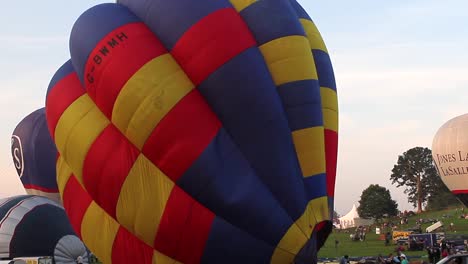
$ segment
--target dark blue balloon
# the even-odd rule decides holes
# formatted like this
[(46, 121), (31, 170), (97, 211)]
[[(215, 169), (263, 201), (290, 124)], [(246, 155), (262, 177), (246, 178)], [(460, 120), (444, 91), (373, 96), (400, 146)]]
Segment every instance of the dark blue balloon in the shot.
[(28, 115), (18, 124), (13, 133), (11, 141), (11, 150), (14, 165), (21, 180), (28, 194), (43, 195), (58, 201), (59, 197), (56, 179), (56, 165), (57, 151), (48, 129), (46, 119), (45, 108), (41, 108)]
[(88, 256), (88, 250), (82, 242), (76, 235), (70, 223), (63, 207), (59, 204), (47, 198), (33, 195), (21, 195), (0, 199), (0, 258), (34, 257), (45, 256), (51, 257), (56, 261), (53, 263), (73, 263), (80, 257), (87, 260)]

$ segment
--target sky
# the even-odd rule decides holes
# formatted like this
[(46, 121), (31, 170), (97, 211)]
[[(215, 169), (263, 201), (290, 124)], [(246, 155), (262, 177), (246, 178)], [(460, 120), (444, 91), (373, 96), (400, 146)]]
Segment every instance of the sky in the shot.
[[(341, 216), (351, 209), (354, 202), (357, 206), (362, 191), (371, 184), (378, 184), (389, 189), (393, 198), (398, 202), (400, 210), (413, 209), (407, 202), (403, 189), (394, 187), (388, 179), (399, 155), (410, 148), (418, 146), (431, 148), (432, 140), (438, 128), (449, 119), (468, 112), (466, 101), (468, 94), (468, 7), (467, 0), (415, 0), (411, 1), (401, 0), (387, 1), (359, 0), (355, 1), (341, 0), (319, 1), (299, 0), (317, 25), (324, 39), (331, 56), (338, 88), (340, 119), (338, 165), (335, 204), (336, 209)], [(8, 1), (2, 4), (0, 36), (0, 141), (0, 197), (25, 193), (14, 169), (10, 152), (10, 141), (11, 133), (20, 120), (33, 111), (44, 106), (45, 94), (50, 79), (57, 69), (69, 58), (68, 39), (73, 23), (83, 11), (97, 4), (107, 2), (86, 0), (74, 1), (49, 0), (28, 2), (28, 7), (23, 1)]]

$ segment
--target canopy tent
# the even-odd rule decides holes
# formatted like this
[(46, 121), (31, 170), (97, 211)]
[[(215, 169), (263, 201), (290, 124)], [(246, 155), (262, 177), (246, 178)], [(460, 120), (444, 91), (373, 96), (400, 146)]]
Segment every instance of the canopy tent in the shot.
[(339, 218), (339, 223), (338, 228), (343, 229), (345, 229), (359, 226), (364, 225), (369, 225), (373, 224), (374, 220), (373, 219), (369, 219), (361, 218), (358, 213), (357, 208), (355, 204), (353, 204), (353, 206), (351, 210), (345, 215), (344, 216)]

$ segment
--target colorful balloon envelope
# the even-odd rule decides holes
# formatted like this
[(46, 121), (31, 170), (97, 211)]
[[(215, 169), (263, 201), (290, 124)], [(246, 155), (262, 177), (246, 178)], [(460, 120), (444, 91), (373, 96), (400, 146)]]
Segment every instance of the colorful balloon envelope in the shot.
[(439, 128), (433, 140), (432, 151), (433, 159), (440, 176), (442, 180), (457, 198), (466, 206), (468, 206), (468, 133), (468, 114), (464, 114), (448, 121)]
[(49, 129), (60, 154), (57, 164), (58, 184), (65, 208), (76, 231), (90, 249), (105, 263), (312, 263), (331, 230), (337, 149), (338, 117), (336, 85), (329, 55), (316, 26), (296, 1), (267, 1), (157, 0), (149, 1), (133, 0), (95, 6), (82, 14), (73, 27), (70, 40), (71, 59), (60, 68), (52, 79), (48, 90), (46, 108)]
[(88, 264), (88, 252), (85, 246), (77, 236), (72, 227), (62, 206), (55, 202), (45, 197), (30, 195), (22, 195), (1, 199), (0, 200), (0, 258), (6, 258), (11, 259), (19, 257), (53, 257), (56, 264), (75, 263), (75, 260), (79, 258)]
[(44, 196), (53, 200), (59, 203), (60, 199), (56, 178), (56, 170), (57, 150), (48, 130), (45, 112), (45, 108), (41, 108), (31, 113), (18, 123), (12, 135), (11, 142), (11, 151), (14, 165), (24, 187), (27, 193), (33, 195), (39, 195)]

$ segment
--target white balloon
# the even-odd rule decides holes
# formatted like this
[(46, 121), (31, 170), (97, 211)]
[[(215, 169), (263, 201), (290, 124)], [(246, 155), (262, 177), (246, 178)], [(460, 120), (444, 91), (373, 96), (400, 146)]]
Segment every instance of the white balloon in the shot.
[(450, 120), (440, 127), (433, 140), (432, 149), (432, 156), (440, 176), (448, 188), (468, 207), (468, 114), (464, 114)]

